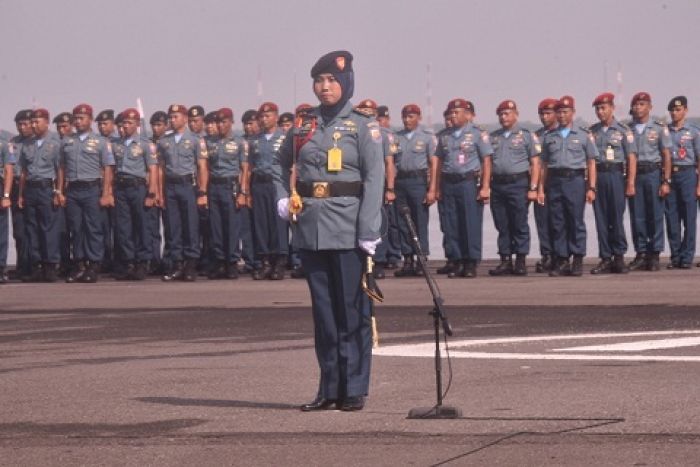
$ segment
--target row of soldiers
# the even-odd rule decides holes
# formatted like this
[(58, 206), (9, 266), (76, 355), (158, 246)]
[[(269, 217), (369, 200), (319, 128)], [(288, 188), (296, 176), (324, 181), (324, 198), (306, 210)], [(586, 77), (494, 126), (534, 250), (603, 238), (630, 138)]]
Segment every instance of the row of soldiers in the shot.
[[(196, 280), (198, 266), (211, 278), (238, 278), (241, 256), (255, 279), (283, 279), (287, 265), (293, 264), (293, 277), (303, 277), (303, 268), (289, 242), (289, 223), (278, 216), (274, 178), (280, 151), (290, 130), (298, 137), (313, 130), (316, 111), (307, 104), (280, 116), (276, 104), (268, 102), (242, 116), (244, 137), (233, 134), (234, 112), (228, 107), (206, 114), (201, 106), (173, 105), (150, 116), (152, 138), (147, 140), (138, 109), (97, 113), (98, 134), (92, 131), (93, 108), (85, 103), (54, 117), (57, 134), (50, 131), (48, 110), (20, 110), (15, 119), (19, 135), (0, 143), (4, 193), (0, 213), (0, 282), (5, 282), (9, 209), (12, 214), (19, 275), (26, 281), (56, 281), (62, 264), (69, 282), (96, 282), (100, 266), (113, 262), (117, 279), (143, 280), (149, 270), (159, 270), (164, 280)], [(389, 226), (375, 254), (377, 278), (393, 267), (398, 278), (422, 275), (406, 221), (398, 213), (397, 206), (406, 206), (417, 231), (422, 252), (428, 255), (429, 206), (437, 202), (447, 264), (437, 271), (451, 277), (474, 277), (482, 254), (483, 205), (490, 204), (498, 237), (499, 266), (489, 271), (490, 275), (527, 274), (526, 259), (530, 249), (528, 206), (533, 203), (542, 257), (535, 268), (552, 276), (582, 274), (582, 260), (586, 252), (585, 202), (594, 204), (600, 263), (590, 273), (624, 273), (631, 269), (657, 270), (664, 245), (664, 211), (671, 253), (669, 268), (690, 268), (695, 252), (696, 199), (700, 194), (696, 167), (700, 130), (686, 122), (688, 100), (680, 95), (669, 102), (670, 126), (651, 120), (651, 96), (643, 91), (632, 97), (629, 126), (614, 119), (614, 95), (605, 92), (592, 102), (600, 122), (587, 129), (574, 126), (575, 102), (571, 96), (544, 99), (537, 108), (543, 127), (533, 133), (519, 125), (517, 103), (506, 99), (495, 109), (501, 127), (490, 134), (475, 124), (474, 103), (460, 98), (450, 101), (444, 113), (446, 127), (437, 134), (421, 126), (421, 107), (410, 103), (401, 112), (403, 130), (392, 132), (388, 109), (367, 98), (356, 109), (377, 119), (381, 130), (386, 172), (384, 201)], [(636, 257), (628, 264), (624, 261), (627, 245), (623, 219), (627, 198)], [(165, 243), (160, 237), (162, 221)]]

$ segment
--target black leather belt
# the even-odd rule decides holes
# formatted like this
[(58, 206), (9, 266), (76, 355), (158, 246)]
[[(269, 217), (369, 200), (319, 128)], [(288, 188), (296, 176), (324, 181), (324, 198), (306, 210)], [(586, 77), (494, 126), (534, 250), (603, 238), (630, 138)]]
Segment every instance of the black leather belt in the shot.
[(421, 170), (402, 171), (398, 171), (396, 175), (397, 179), (420, 178), (426, 179), (428, 174), (427, 169), (419, 169)]
[(55, 182), (51, 179), (34, 179), (32, 180), (26, 180), (25, 184), (26, 184), (27, 187), (38, 188), (44, 188), (53, 187)]
[(237, 176), (225, 177), (215, 177), (213, 176), (209, 178), (209, 182), (212, 184), (219, 185), (231, 184), (232, 183), (237, 182), (238, 178)]
[(694, 165), (675, 165), (672, 167), (672, 171), (675, 172), (684, 171), (694, 169), (697, 167)]
[(511, 174), (492, 174), (492, 182), (501, 184), (512, 183), (525, 179), (525, 180), (529, 179), (529, 172), (521, 172), (523, 173)]
[(595, 165), (598, 172), (624, 172), (624, 163), (600, 163)]
[(252, 180), (253, 183), (269, 183), (273, 181), (273, 176), (270, 174), (257, 173), (253, 173)]
[(192, 184), (193, 180), (193, 175), (191, 174), (187, 174), (189, 175), (177, 176), (166, 176), (166, 183), (173, 184)]
[(567, 178), (571, 178), (577, 176), (583, 176), (585, 173), (585, 169), (578, 169), (556, 168), (549, 168), (548, 171), (548, 175), (555, 177)]
[(446, 182), (451, 183), (457, 183), (463, 181), (468, 181), (475, 180), (478, 172), (473, 171), (459, 174), (451, 173), (441, 173), (441, 179)]
[(97, 179), (93, 180), (81, 180), (69, 181), (68, 184), (69, 189), (81, 189), (95, 187), (99, 186), (103, 183), (101, 179)]
[(122, 187), (128, 187), (145, 186), (147, 181), (143, 178), (132, 176), (118, 176), (116, 182), (117, 186)]
[(638, 162), (637, 167), (637, 174), (644, 174), (653, 172), (659, 169), (660, 169), (660, 163), (650, 163)]
[(301, 197), (307, 197), (321, 198), (334, 197), (351, 196), (360, 197), (363, 191), (363, 186), (362, 182), (345, 182), (341, 181), (327, 182), (306, 182), (298, 181), (296, 187), (297, 191)]

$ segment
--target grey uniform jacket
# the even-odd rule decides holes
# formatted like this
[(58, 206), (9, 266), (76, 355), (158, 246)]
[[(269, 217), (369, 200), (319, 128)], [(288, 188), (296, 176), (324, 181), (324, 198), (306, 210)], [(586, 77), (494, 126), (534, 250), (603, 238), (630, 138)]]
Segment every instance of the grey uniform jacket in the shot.
[[(301, 149), (297, 157), (297, 179), (302, 182), (335, 181), (362, 182), (363, 193), (358, 197), (303, 198), (303, 210), (297, 217), (297, 221), (294, 225), (294, 245), (302, 249), (317, 250), (352, 249), (358, 247), (358, 240), (374, 240), (380, 238), (381, 214), (385, 173), (381, 131), (376, 121), (354, 111), (349, 101), (332, 121), (324, 123), (317, 109), (318, 125), (312, 137)], [(286, 139), (279, 154), (279, 159), (273, 162), (273, 170), (278, 199), (289, 196), (289, 178), (294, 157), (293, 138)], [(327, 171), (328, 152), (335, 144), (342, 152), (342, 170), (335, 172)]]

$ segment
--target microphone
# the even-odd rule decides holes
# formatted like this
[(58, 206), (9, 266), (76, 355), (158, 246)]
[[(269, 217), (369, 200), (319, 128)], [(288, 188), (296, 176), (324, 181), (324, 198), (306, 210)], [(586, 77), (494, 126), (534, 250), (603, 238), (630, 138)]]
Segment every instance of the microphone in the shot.
[(411, 217), (411, 213), (410, 209), (407, 204), (399, 204), (398, 208), (400, 215), (403, 216), (404, 220), (406, 223), (411, 237), (415, 246), (417, 246), (416, 251), (421, 258), (424, 256), (420, 248), (420, 245), (418, 241), (418, 235), (415, 226)]

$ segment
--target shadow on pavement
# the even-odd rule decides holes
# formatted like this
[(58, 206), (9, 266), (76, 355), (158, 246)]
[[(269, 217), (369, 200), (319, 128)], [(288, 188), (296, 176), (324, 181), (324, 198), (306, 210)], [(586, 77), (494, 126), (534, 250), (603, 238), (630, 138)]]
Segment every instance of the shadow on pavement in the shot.
[(0, 423), (0, 436), (54, 435), (80, 437), (85, 436), (122, 436), (126, 437), (147, 435), (154, 433), (160, 434), (200, 425), (207, 422), (207, 420), (197, 419), (176, 419), (130, 424), (86, 423), (49, 423), (45, 424), (30, 422)]
[(289, 404), (254, 401), (223, 400), (211, 399), (196, 399), (169, 397), (142, 397), (134, 399), (141, 402), (162, 404), (180, 406), (198, 406), (205, 407), (246, 408), (267, 409), (282, 410), (299, 410), (299, 405)]

